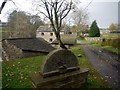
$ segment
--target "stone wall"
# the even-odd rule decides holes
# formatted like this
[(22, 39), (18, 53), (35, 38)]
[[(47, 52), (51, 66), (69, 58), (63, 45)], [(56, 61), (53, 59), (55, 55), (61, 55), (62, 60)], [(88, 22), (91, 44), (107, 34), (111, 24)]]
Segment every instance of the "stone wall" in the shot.
[(85, 40), (91, 43), (98, 43), (102, 42), (101, 37), (85, 37)]
[(3, 47), (2, 54), (3, 54), (2, 57), (3, 60), (7, 60), (11, 59), (22, 58), (23, 57), (22, 52), (22, 50), (18, 48), (14, 45), (11, 45), (11, 44), (6, 41), (8, 40), (4, 40), (2, 43), (2, 49)]

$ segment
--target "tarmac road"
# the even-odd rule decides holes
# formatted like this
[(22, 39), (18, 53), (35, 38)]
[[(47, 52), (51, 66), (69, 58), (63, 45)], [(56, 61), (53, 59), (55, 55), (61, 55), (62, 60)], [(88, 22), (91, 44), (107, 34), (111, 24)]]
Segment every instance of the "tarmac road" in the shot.
[(119, 59), (118, 55), (115, 55), (107, 52), (100, 48), (97, 48), (93, 46), (86, 44), (85, 45), (81, 45), (81, 46), (84, 51), (86, 56), (91, 63), (100, 74), (104, 77), (105, 77), (105, 78), (112, 87), (114, 89), (119, 89), (120, 87), (120, 81), (119, 83), (120, 77), (119, 73), (120, 69), (120, 63), (118, 59)]

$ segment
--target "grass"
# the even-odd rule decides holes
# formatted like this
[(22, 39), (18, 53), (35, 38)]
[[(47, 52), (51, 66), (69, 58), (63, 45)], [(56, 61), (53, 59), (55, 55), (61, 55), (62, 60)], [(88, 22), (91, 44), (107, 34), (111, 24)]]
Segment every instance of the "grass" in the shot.
[(111, 46), (102, 46), (99, 44), (91, 44), (96, 47), (100, 47), (109, 52), (115, 53), (116, 54), (120, 54), (120, 48), (116, 48)]
[(28, 58), (12, 61), (7, 61), (2, 63), (2, 72), (3, 70), (2, 75), (2, 80), (3, 88), (7, 87), (8, 88), (30, 88), (31, 86), (31, 84), (29, 76), (30, 73), (34, 73), (40, 71), (40, 67), (43, 61), (45, 56), (37, 56), (39, 57)]
[[(3, 88), (30, 88), (31, 86), (31, 82), (29, 76), (30, 73), (35, 73), (40, 71), (42, 69), (40, 68), (45, 57), (46, 56), (36, 56), (38, 57), (26, 58), (17, 60), (9, 61), (4, 61), (2, 64), (2, 71), (3, 69), (2, 76)], [(78, 56), (78, 54), (82, 54), (82, 57), (77, 57), (78, 58), (80, 65), (80, 67), (85, 67), (90, 69), (90, 71), (88, 77), (87, 82), (85, 87), (88, 88), (107, 88), (109, 87), (107, 83), (105, 82), (104, 78), (100, 76), (100, 75), (93, 67), (88, 61), (79, 45), (75, 46), (70, 49), (76, 56)]]
[(108, 51), (113, 53), (120, 54), (120, 48), (115, 48), (111, 46), (103, 46), (102, 48)]
[(2, 86), (2, 63), (0, 61), (0, 90)]

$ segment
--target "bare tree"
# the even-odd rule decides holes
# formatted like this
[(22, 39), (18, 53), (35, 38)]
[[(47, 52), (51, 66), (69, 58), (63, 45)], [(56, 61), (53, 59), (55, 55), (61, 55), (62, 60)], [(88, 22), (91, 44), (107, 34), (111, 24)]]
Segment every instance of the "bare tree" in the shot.
[(88, 12), (86, 10), (80, 9), (76, 9), (78, 10), (75, 10), (75, 12), (71, 13), (75, 15), (72, 17), (74, 22), (77, 26), (77, 31), (79, 34), (80, 30), (81, 32), (85, 30), (86, 30), (86, 28), (88, 17)]
[(62, 25), (63, 20), (70, 12), (74, 7), (72, 0), (71, 1), (67, 0), (39, 0), (41, 1), (41, 5), (39, 2), (39, 7), (44, 9), (44, 11), (41, 11), (41, 9), (39, 9), (39, 13), (43, 14), (46, 18), (50, 20), (51, 24), (52, 27), (57, 39), (59, 42), (61, 48), (66, 49), (67, 49), (61, 40), (60, 32)]
[(5, 5), (7, 1), (8, 0), (4, 0), (1, 5), (0, 10), (0, 15), (1, 13), (1, 12)]
[(1, 5), (0, 10), (0, 15), (4, 7), (7, 2), (8, 1), (12, 1), (13, 4), (17, 7), (14, 1), (12, 0), (4, 0)]

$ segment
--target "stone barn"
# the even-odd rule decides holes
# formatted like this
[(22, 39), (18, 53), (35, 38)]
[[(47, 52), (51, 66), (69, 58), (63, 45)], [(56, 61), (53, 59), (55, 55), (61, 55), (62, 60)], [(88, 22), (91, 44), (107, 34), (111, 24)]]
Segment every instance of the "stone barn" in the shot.
[(2, 49), (3, 47), (2, 52), (2, 60), (10, 60), (20, 58), (30, 57), (40, 55), (47, 54), (53, 50), (55, 49), (55, 48), (51, 46), (48, 42), (41, 38), (14, 38), (10, 39), (6, 39), (2, 40)]

